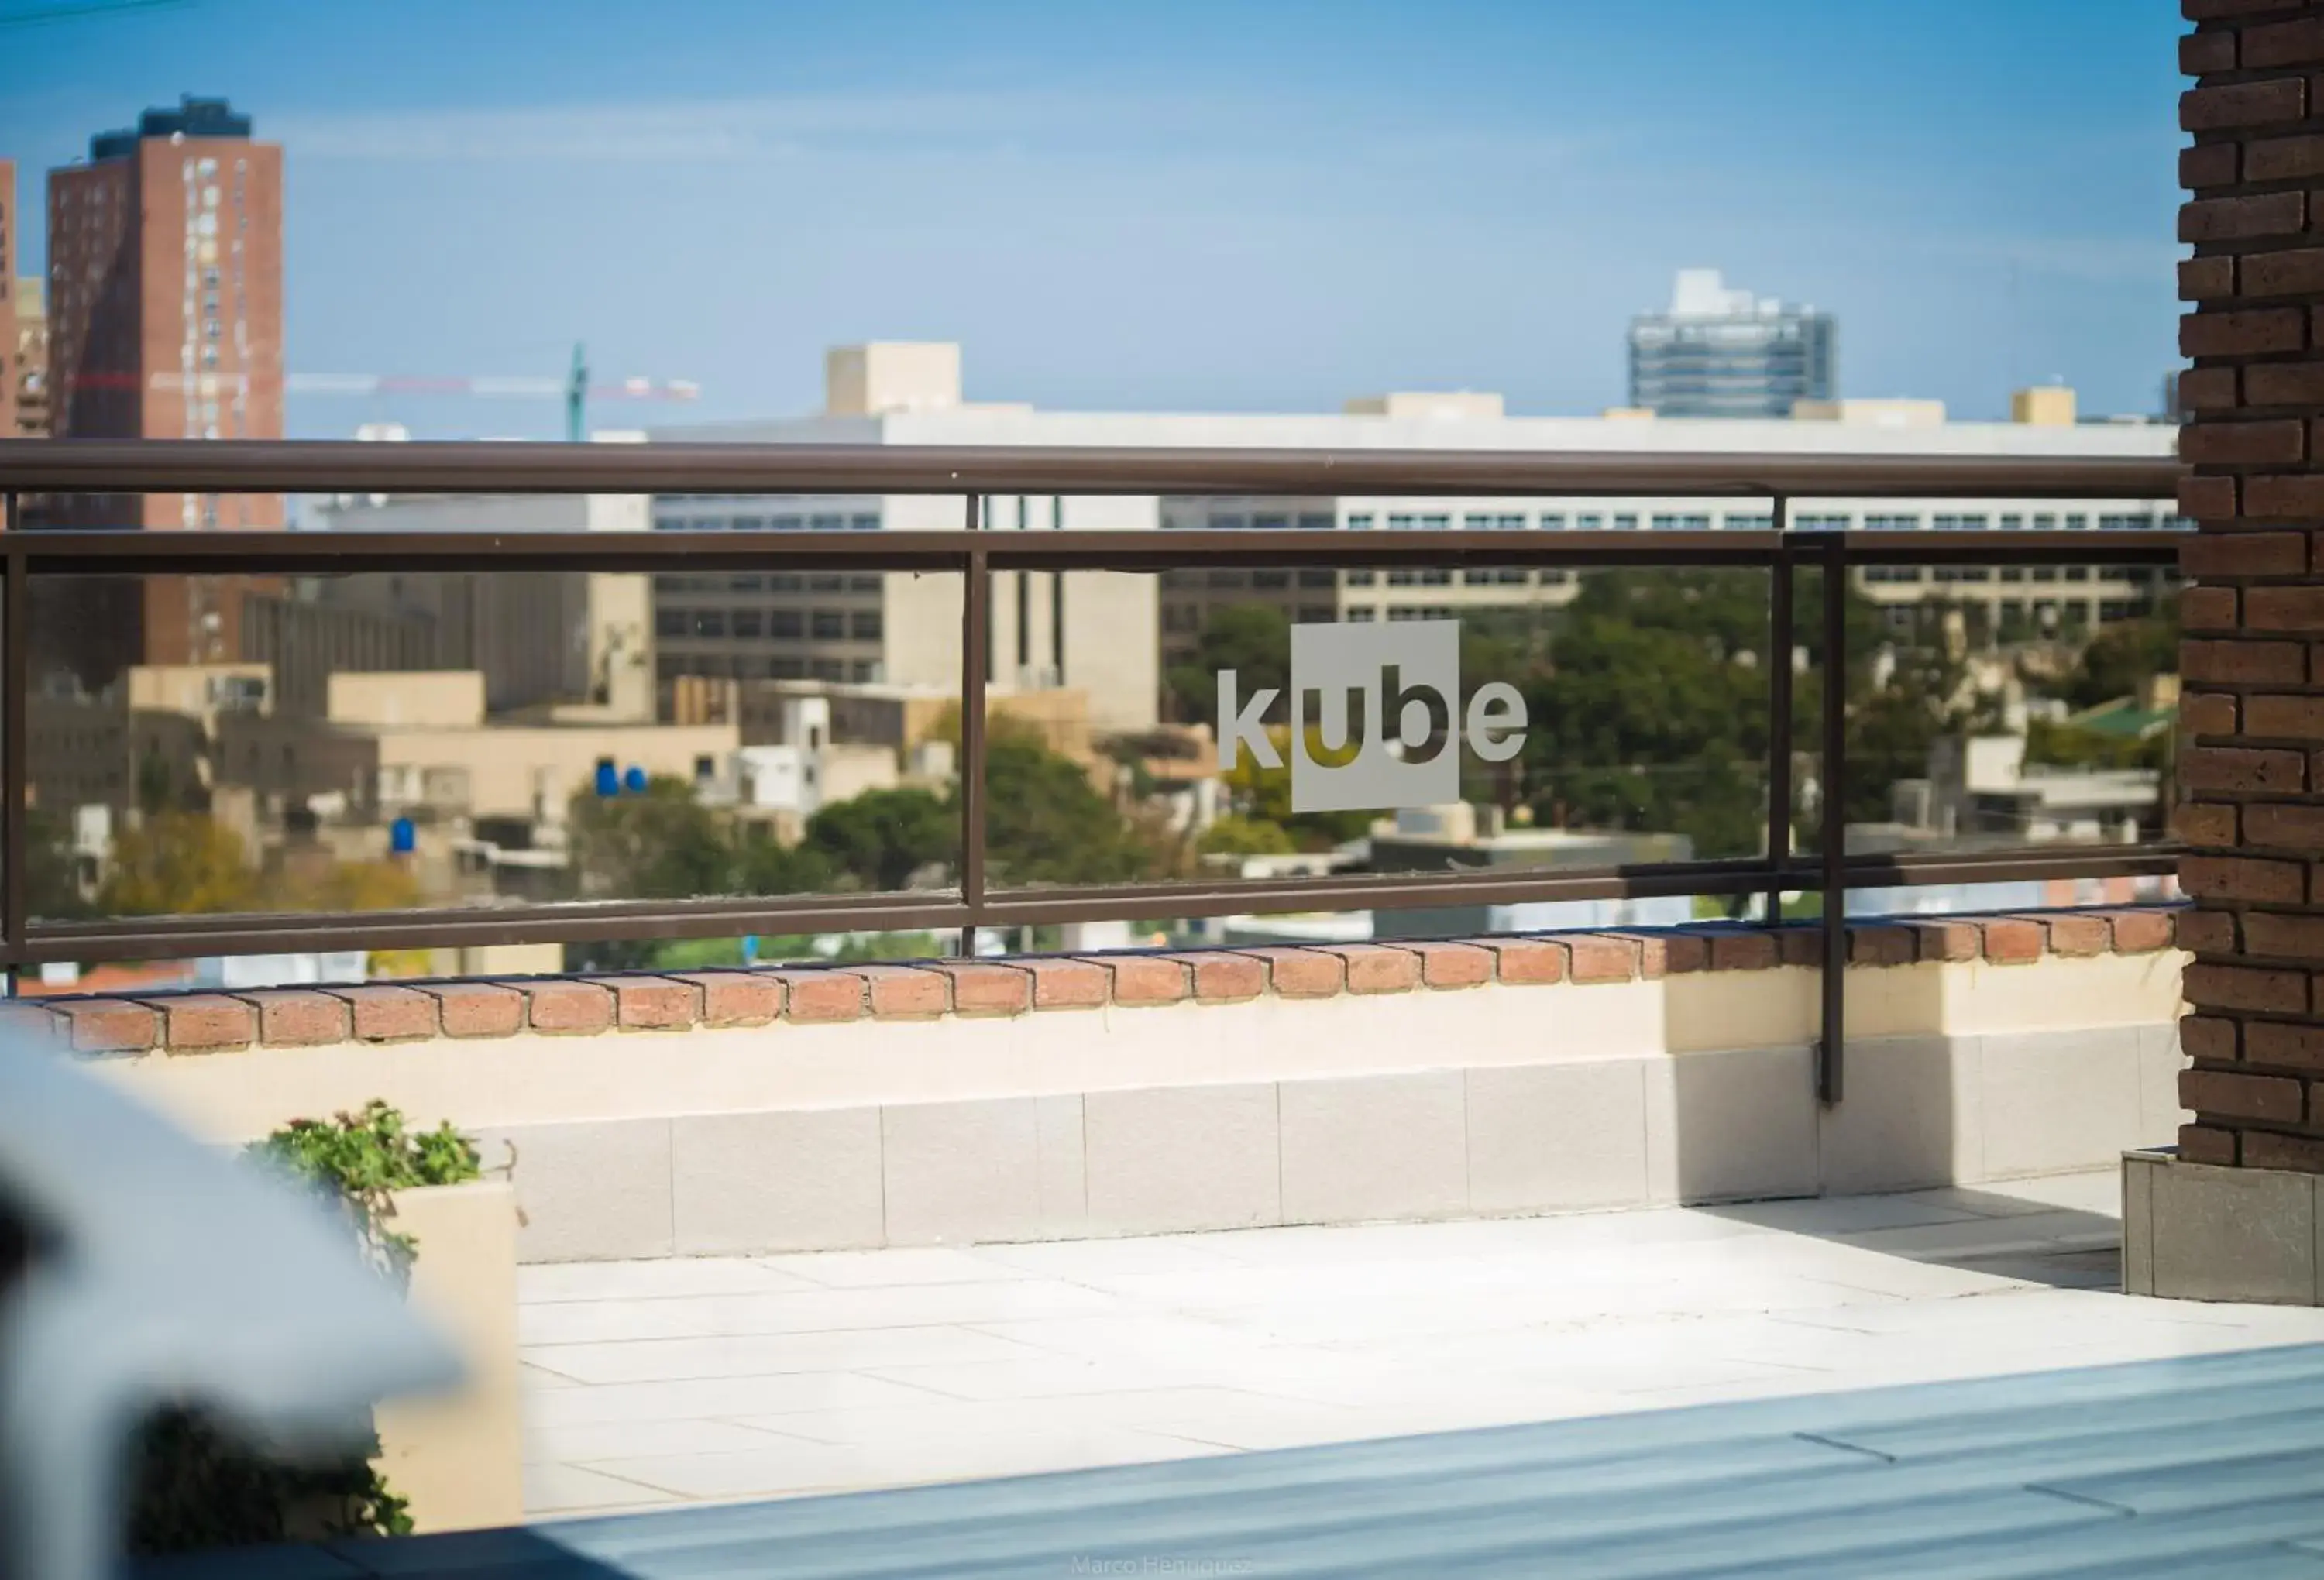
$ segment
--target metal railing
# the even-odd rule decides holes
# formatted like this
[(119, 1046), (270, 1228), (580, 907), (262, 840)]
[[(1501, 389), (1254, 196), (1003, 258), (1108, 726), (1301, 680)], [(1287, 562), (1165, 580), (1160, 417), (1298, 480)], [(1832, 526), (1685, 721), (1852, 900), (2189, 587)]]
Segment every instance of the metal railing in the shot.
[[(404, 948), (910, 929), (955, 930), (968, 948), (980, 930), (1102, 920), (1682, 896), (1766, 896), (1771, 920), (1785, 890), (1823, 894), (1824, 1031), (1817, 1086), (1827, 1102), (1840, 1099), (1846, 890), (1852, 887), (2169, 873), (2176, 859), (2169, 843), (1851, 858), (1844, 850), (1847, 671), (1844, 597), (1823, 599), (1822, 720), (1819, 852), (1802, 860), (1792, 843), (1794, 675), (1784, 661), (1769, 669), (1766, 844), (1758, 857), (1572, 870), (1508, 869), (1408, 877), (1375, 874), (1093, 886), (988, 886), (984, 806), (987, 639), (994, 571), (1164, 571), (1188, 567), (1305, 565), (1761, 568), (1771, 574), (1769, 652), (1793, 651), (1795, 580), (1812, 568), (1833, 589), (1862, 565), (2175, 565), (2183, 532), (2123, 528), (1956, 532), (1791, 529), (1795, 502), (1836, 498), (2167, 500), (2176, 490), (2175, 461), (2080, 458), (901, 446), (0, 441), (0, 484), (12, 529), (0, 534), (0, 966), (339, 948)], [(42, 575), (283, 575), (420, 571), (653, 573), (677, 569), (937, 571), (964, 577), (960, 660), (960, 855), (955, 888), (941, 891), (550, 903), (355, 914), (202, 915), (44, 923), (26, 915), (28, 617)], [(960, 494), (965, 530), (798, 533), (22, 531), (23, 496), (154, 493)], [(1019, 532), (980, 529), (980, 499), (986, 495), (1736, 497), (1769, 501), (1771, 528), (1717, 530), (1101, 530)]]

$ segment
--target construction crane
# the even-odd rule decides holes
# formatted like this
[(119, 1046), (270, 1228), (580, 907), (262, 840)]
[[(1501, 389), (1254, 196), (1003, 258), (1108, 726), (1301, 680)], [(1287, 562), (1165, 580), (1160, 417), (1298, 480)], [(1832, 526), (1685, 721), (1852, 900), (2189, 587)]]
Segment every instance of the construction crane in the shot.
[(568, 375), (562, 381), (550, 377), (438, 377), (364, 374), (290, 374), (285, 377), (286, 392), (296, 394), (370, 396), (394, 394), (463, 395), (487, 398), (565, 398), (567, 439), (577, 443), (586, 436), (586, 407), (590, 400), (692, 401), (700, 398), (700, 385), (690, 381), (632, 378), (611, 384), (591, 384), (585, 345), (576, 342)]
[[(700, 399), (700, 385), (691, 381), (632, 378), (609, 384), (591, 384), (585, 346), (576, 343), (569, 372), (563, 380), (549, 376), (506, 376), (495, 377), (308, 373), (286, 373), (282, 384), (287, 394), (333, 396), (438, 395), (528, 399), (564, 398), (567, 439), (577, 443), (586, 436), (586, 413), (589, 400), (650, 400), (690, 402)], [(247, 390), (250, 381), (247, 374), (156, 372), (143, 381), (152, 388), (207, 395)], [(130, 374), (88, 372), (70, 376), (70, 383), (81, 388), (134, 387), (138, 381)]]

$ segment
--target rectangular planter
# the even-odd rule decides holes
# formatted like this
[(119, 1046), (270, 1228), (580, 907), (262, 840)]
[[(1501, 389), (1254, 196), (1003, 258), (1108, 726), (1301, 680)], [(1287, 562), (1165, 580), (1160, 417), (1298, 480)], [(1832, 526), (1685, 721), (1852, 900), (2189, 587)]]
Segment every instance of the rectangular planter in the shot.
[(2200, 1164), (2181, 1161), (2172, 1149), (2132, 1150), (2124, 1154), (2124, 1292), (2172, 1299), (2316, 1306), (2324, 1302), (2319, 1285), (2318, 1176), (2293, 1171)]
[(522, 1442), (518, 1385), (516, 1268), (517, 1212), (512, 1188), (503, 1180), (397, 1191), (387, 1227), (418, 1241), (409, 1298), (459, 1347), (466, 1382), (451, 1395), (383, 1401), (374, 1412), (382, 1450), (377, 1465), (392, 1491), (410, 1500), (410, 1512), (420, 1532), (514, 1525), (522, 1521)]

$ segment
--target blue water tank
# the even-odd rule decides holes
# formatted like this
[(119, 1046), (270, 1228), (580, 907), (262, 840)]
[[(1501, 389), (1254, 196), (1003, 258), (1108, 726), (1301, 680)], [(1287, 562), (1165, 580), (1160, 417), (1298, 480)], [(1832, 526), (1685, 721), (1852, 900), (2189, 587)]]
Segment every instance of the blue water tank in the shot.
[(416, 827), (409, 817), (400, 816), (392, 822), (390, 830), (390, 849), (392, 855), (410, 855), (416, 849)]
[(649, 783), (648, 776), (641, 767), (633, 765), (626, 770), (622, 779), (622, 789), (631, 794), (642, 794), (647, 791)]
[(594, 786), (595, 795), (602, 798), (610, 798), (619, 795), (620, 784), (618, 772), (614, 765), (610, 760), (598, 763), (595, 767)]

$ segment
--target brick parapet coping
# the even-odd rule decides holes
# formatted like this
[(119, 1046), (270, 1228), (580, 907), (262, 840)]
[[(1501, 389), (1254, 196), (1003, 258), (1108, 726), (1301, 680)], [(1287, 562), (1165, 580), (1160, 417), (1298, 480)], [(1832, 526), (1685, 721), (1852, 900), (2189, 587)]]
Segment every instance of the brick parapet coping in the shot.
[[(835, 965), (717, 969), (669, 973), (446, 980), (244, 991), (63, 997), (0, 1006), (0, 1030), (90, 1054), (208, 1053), (249, 1048), (644, 1031), (1015, 1015), (1074, 1009), (1323, 998), (1503, 986), (1612, 984), (1692, 973), (1813, 966), (1821, 957), (1821, 932), (1814, 924), (1772, 929), (1711, 924), (1676, 929), (1562, 932), (1480, 939)], [(2044, 958), (2154, 953), (2177, 942), (2172, 906), (1875, 921), (1849, 927), (1850, 964), (1886, 968), (1928, 962), (2033, 963)]]

